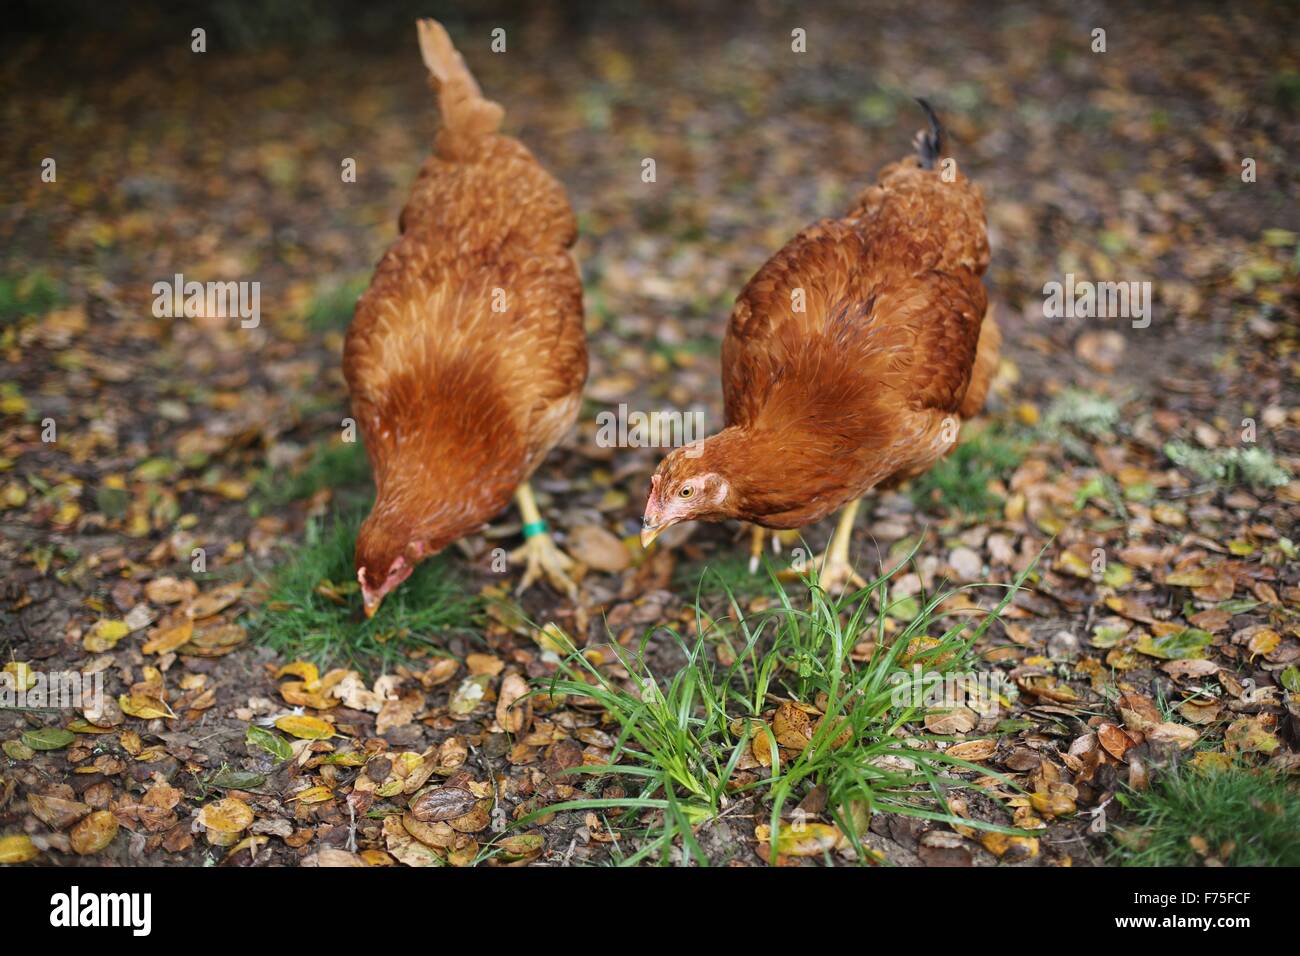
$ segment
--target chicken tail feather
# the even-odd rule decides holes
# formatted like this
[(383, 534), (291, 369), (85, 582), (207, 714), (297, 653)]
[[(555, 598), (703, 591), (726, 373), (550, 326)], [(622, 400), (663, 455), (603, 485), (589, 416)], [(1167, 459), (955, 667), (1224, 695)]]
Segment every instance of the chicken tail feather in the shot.
[(459, 153), (497, 130), (504, 116), (504, 109), (497, 103), (484, 98), (476, 81), (442, 25), (434, 19), (419, 19), (417, 23), (419, 45), (423, 60), (430, 74), (431, 85), (438, 94), (440, 112), (452, 152)]
[(928, 131), (919, 131), (913, 141), (922, 167), (926, 169), (933, 169), (937, 160), (941, 154), (943, 142), (943, 131), (942, 126), (935, 112), (926, 100), (918, 97), (916, 101), (926, 114), (929, 126)]

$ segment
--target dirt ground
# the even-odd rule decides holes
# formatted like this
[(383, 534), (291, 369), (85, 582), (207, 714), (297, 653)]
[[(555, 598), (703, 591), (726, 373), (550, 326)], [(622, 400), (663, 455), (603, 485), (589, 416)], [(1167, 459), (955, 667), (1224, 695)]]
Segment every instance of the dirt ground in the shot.
[[(741, 527), (700, 526), (647, 559), (631, 544), (659, 448), (600, 448), (594, 415), (605, 408), (702, 408), (709, 432), (722, 423), (717, 351), (732, 298), (756, 268), (802, 225), (835, 212), (885, 164), (905, 153), (920, 119), (910, 97), (931, 97), (950, 131), (949, 151), (987, 196), (993, 261), (987, 280), (1006, 346), (985, 419), (1024, 443), (1018, 464), (989, 484), (998, 508), (978, 517), (898, 491), (868, 498), (853, 541), (856, 561), (873, 568), (922, 536), (905, 588), (926, 592), (944, 580), (1009, 582), (1046, 548), (1033, 579), (983, 641), (984, 666), (1001, 670), (1020, 692), (1007, 706), (986, 764), (1053, 801), (971, 798), (970, 815), (1036, 828), (1034, 851), (1009, 854), (945, 825), (879, 813), (869, 844), (893, 864), (1100, 864), (1118, 789), (1181, 761), (1234, 758), (1296, 771), (1299, 688), (1285, 685), (1300, 656), (1300, 569), (1294, 553), (1300, 482), (1226, 485), (1171, 457), (1169, 447), (1269, 449), (1280, 467), (1300, 472), (1298, 171), (1300, 87), (1294, 8), (1017, 4), (976, 14), (961, 3), (892, 3), (788, 10), (512, 18), (506, 55), (488, 52), (488, 23), (450, 24), (483, 88), (507, 108), (506, 125), (564, 182), (579, 216), (591, 363), (582, 422), (535, 478), (552, 528), (600, 528), (576, 554), (591, 564), (576, 604), (541, 586), (521, 598), (524, 614), (589, 642), (634, 645), (648, 628), (688, 620), (699, 568), (747, 554)], [(18, 46), (5, 63), (3, 267), (8, 299), (0, 333), (0, 657), (17, 680), (29, 669), (104, 675), (104, 713), (0, 708), (0, 837), (28, 837), (1, 861), (51, 865), (361, 862), (472, 862), (509, 822), (578, 792), (563, 769), (609, 757), (610, 729), (591, 708), (538, 710), (532, 727), (508, 734), (495, 707), (507, 673), (541, 680), (553, 671), (532, 629), (494, 613), (472, 632), (427, 635), (443, 652), (387, 669), (391, 701), (370, 697), (382, 670), (358, 669), (356, 695), (318, 699), (313, 676), (259, 641), (269, 579), (301, 549), (307, 522), (330, 512), (343, 492), (329, 483), (287, 503), (276, 498), (321, 445), (336, 441), (348, 404), (339, 365), (343, 325), (319, 303), (355, 292), (396, 230), (396, 216), (437, 125), (411, 30), (376, 48), (155, 49), (147, 58), (90, 35)], [(434, 753), (441, 777), (474, 793), (485, 822), (449, 848), (393, 835), (378, 790), (406, 779), (401, 755)], [(527, 828), (544, 839), (489, 860), (553, 865), (603, 862), (637, 844), (594, 813), (562, 812)], [(174, 276), (259, 281), (262, 322), (155, 317), (153, 284)], [(1151, 321), (1045, 316), (1043, 285), (1066, 277), (1152, 283)], [(519, 571), (493, 572), (490, 551), (518, 542), (514, 511), (447, 557), (469, 593), (512, 588)], [(762, 865), (757, 800), (700, 829), (701, 843), (714, 863)], [(248, 731), (293, 709), (328, 720), (366, 762), (331, 761), (344, 742), (285, 733), (290, 759), (249, 743)], [(235, 853), (208, 844), (206, 808), (226, 799), (252, 810)], [(1114, 413), (1099, 424), (1060, 412), (1083, 395)], [(681, 665), (670, 643), (651, 641), (651, 663), (664, 675)], [(460, 707), (465, 677), (485, 674), (480, 706)], [(54, 290), (38, 302), (24, 291), (37, 274)], [(807, 53), (791, 52), (791, 29), (806, 29)], [(656, 159), (657, 182), (642, 182), (643, 158)], [(57, 180), (41, 181), (44, 158), (56, 159)], [(803, 531), (820, 548), (829, 522)]]

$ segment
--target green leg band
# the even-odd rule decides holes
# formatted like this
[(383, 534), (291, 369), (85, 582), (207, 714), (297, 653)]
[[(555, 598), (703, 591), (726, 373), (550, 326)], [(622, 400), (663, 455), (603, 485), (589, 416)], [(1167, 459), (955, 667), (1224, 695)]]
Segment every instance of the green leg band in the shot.
[(523, 526), (523, 535), (525, 539), (547, 533), (548, 528), (545, 521), (540, 520), (527, 523)]

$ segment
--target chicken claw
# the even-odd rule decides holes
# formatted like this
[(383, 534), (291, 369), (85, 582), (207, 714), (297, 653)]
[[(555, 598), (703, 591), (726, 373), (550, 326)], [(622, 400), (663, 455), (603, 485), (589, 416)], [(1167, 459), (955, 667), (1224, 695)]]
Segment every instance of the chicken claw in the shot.
[(524, 523), (525, 543), (507, 556), (512, 563), (523, 563), (526, 567), (516, 593), (522, 593), (544, 575), (555, 588), (573, 599), (577, 597), (577, 586), (568, 573), (575, 567), (575, 562), (557, 546), (547, 530), (529, 484), (525, 481), (515, 493)]
[(556, 545), (549, 533), (543, 531), (527, 538), (523, 545), (509, 554), (509, 560), (513, 563), (522, 563), (526, 566), (516, 593), (522, 593), (543, 576), (558, 590), (573, 598), (577, 596), (577, 586), (568, 573), (574, 568), (575, 562)]

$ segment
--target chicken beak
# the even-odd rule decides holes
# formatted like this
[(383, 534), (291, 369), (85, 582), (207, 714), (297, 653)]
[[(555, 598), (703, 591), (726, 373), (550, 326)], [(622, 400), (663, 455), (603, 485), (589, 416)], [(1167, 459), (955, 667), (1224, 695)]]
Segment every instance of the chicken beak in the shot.
[(643, 513), (640, 537), (643, 549), (649, 549), (651, 545), (659, 535), (675, 522), (670, 518), (666, 519), (664, 514), (663, 501), (660, 495), (661, 476), (657, 473), (651, 476), (651, 490)]

